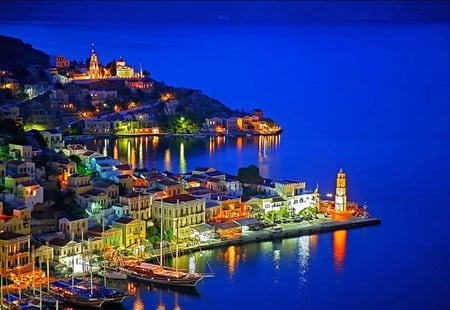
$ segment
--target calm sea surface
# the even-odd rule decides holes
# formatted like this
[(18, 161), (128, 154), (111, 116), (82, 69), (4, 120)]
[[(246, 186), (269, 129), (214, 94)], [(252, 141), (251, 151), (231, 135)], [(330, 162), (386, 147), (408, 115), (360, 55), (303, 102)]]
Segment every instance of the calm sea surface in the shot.
[[(389, 24), (385, 23), (277, 25), (206, 25), (98, 24), (52, 22), (44, 24), (0, 22), (0, 34), (15, 36), (50, 54), (65, 55), (70, 59), (87, 59), (93, 41), (102, 64), (120, 56), (136, 68), (141, 64), (152, 73), (153, 77), (170, 85), (196, 88), (234, 108), (245, 109), (261, 108), (284, 127), (283, 135), (271, 137), (191, 139), (133, 138), (110, 140), (98, 139), (89, 142), (88, 147), (141, 167), (184, 172), (199, 166), (211, 166), (235, 175), (238, 168), (256, 164), (264, 177), (305, 180), (310, 190), (318, 184), (323, 195), (334, 190), (336, 172), (342, 167), (347, 172), (350, 200), (367, 203), (372, 214), (383, 219), (380, 226), (214, 250), (195, 255), (198, 269), (205, 270), (209, 262), (216, 276), (199, 283), (197, 295), (139, 286), (135, 288), (138, 297), (125, 301), (126, 309), (322, 309), (329, 307), (340, 309), (441, 309), (450, 307), (450, 224), (450, 213), (446, 197), (450, 182), (450, 24)], [(181, 263), (187, 265), (188, 257), (183, 257)]]

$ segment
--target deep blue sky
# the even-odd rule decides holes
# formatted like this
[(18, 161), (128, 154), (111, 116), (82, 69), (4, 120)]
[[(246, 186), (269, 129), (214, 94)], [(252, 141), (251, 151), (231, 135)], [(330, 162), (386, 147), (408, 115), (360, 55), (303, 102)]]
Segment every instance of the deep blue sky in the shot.
[(138, 22), (144, 20), (147, 24), (150, 20), (158, 23), (189, 22), (286, 22), (319, 21), (352, 21), (356, 20), (373, 21), (437, 21), (450, 20), (450, 3), (446, 1), (259, 1), (218, 1), (214, 2), (206, 1), (8, 1), (3, 3), (0, 12), (0, 20), (45, 20), (63, 19), (67, 21), (92, 20), (107, 20), (116, 19), (117, 23), (134, 21)]

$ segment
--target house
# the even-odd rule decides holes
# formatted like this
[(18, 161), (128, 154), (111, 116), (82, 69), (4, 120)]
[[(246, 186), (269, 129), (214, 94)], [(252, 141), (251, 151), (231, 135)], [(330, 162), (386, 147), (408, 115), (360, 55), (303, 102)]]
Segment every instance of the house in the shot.
[(20, 160), (29, 161), (31, 161), (33, 156), (32, 150), (32, 146), (31, 145), (27, 145), (9, 144), (9, 154), (12, 158)]
[(39, 203), (44, 203), (44, 188), (40, 186), (40, 184), (33, 182), (26, 182), (20, 183), (17, 187), (17, 200), (27, 209), (33, 211), (34, 206)]
[(102, 238), (103, 242), (103, 249), (105, 250), (109, 248), (118, 248), (122, 246), (123, 237), (122, 236), (122, 230), (112, 227), (105, 227), (100, 225), (96, 225), (94, 226), (89, 228), (88, 231), (89, 234), (95, 236)]
[(30, 161), (13, 160), (9, 160), (6, 164), (6, 169), (9, 174), (26, 174), (30, 176), (31, 180), (35, 180), (35, 163)]
[(161, 190), (167, 193), (168, 196), (172, 196), (181, 194), (182, 187), (180, 183), (172, 181), (168, 179), (166, 179), (157, 182), (157, 189)]
[(80, 216), (74, 216), (72, 217), (66, 217), (59, 219), (58, 223), (59, 231), (63, 232), (66, 239), (74, 240), (76, 238), (81, 238), (87, 234), (88, 223), (88, 219), (84, 217)]
[(113, 205), (112, 204), (113, 203), (118, 201), (119, 197), (119, 187), (117, 184), (109, 183), (101, 181), (98, 181), (93, 183), (93, 189), (97, 189), (105, 193), (106, 195), (111, 201), (112, 202), (109, 206)]
[(132, 192), (133, 191), (135, 179), (131, 176), (127, 174), (123, 174), (125, 175), (112, 176), (111, 179), (114, 182), (122, 186), (127, 189), (128, 192)]
[(131, 192), (119, 197), (119, 203), (129, 206), (129, 214), (132, 218), (136, 218), (147, 221), (151, 218), (151, 210), (152, 196), (148, 194), (143, 194), (135, 192)]
[(15, 194), (17, 193), (17, 186), (22, 183), (29, 182), (31, 182), (31, 176), (25, 173), (23, 173), (19, 174), (7, 175), (4, 180), (4, 184), (6, 189), (8, 189), (10, 193)]
[(53, 250), (55, 260), (71, 268), (74, 274), (80, 273), (84, 271), (84, 267), (83, 250), (82, 243), (72, 240), (56, 237), (49, 241), (48, 246), (52, 248)]
[(207, 130), (210, 132), (221, 133), (223, 133), (225, 129), (224, 122), (224, 121), (222, 118), (218, 117), (213, 117), (205, 120)]
[(142, 244), (145, 240), (146, 230), (145, 223), (143, 220), (126, 217), (122, 217), (112, 222), (112, 227), (118, 229), (122, 231), (122, 245), (126, 248), (137, 245)]
[(98, 118), (93, 118), (89, 119), (85, 119), (84, 122), (84, 130), (83, 128), (84, 133), (97, 135), (95, 134), (110, 134), (114, 131), (112, 131), (111, 123), (109, 120)]
[(52, 130), (45, 130), (40, 132), (44, 140), (49, 148), (55, 150), (60, 150), (64, 148), (64, 142), (62, 137), (62, 133), (54, 129), (50, 129)]
[(76, 196), (77, 195), (85, 194), (88, 190), (92, 189), (92, 185), (90, 182), (90, 177), (87, 175), (77, 174), (73, 174), (68, 177), (68, 189), (74, 192)]

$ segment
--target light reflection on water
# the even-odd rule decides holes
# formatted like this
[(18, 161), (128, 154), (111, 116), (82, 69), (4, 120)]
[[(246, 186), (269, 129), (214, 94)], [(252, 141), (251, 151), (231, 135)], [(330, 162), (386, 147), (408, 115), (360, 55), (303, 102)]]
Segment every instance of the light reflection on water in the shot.
[[(151, 169), (156, 167), (160, 169), (171, 171), (175, 173), (181, 172), (183, 173), (198, 166), (206, 166), (211, 165), (218, 169), (217, 165), (226, 165), (228, 159), (237, 157), (239, 163), (249, 161), (258, 164), (262, 175), (270, 176), (270, 162), (273, 158), (273, 153), (279, 149), (281, 141), (281, 135), (271, 136), (231, 137), (219, 136), (199, 139), (195, 138), (186, 139), (179, 137), (163, 137), (153, 136), (108, 138), (98, 138), (86, 141), (87, 148), (105, 155), (110, 154), (115, 159), (131, 164), (133, 168), (146, 168)], [(193, 155), (206, 152), (206, 157)]]

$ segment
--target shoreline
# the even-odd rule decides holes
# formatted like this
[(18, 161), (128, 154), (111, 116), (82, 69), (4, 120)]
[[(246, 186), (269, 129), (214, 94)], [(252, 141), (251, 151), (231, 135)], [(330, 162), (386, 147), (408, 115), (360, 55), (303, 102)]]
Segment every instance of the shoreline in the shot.
[[(234, 245), (238, 245), (285, 239), (302, 236), (326, 233), (340, 230), (344, 230), (381, 225), (381, 218), (362, 218), (352, 217), (348, 220), (342, 221), (338, 221), (326, 218), (318, 219), (308, 222), (280, 224), (276, 225), (282, 227), (282, 232), (273, 232), (270, 227), (257, 231), (251, 231), (244, 233), (239, 236), (225, 240), (214, 240), (196, 245), (189, 246), (179, 249), (179, 256), (184, 255), (205, 250)], [(161, 255), (156, 252), (160, 249), (155, 249), (144, 259), (152, 261)], [(163, 249), (163, 256), (166, 257), (175, 254), (176, 249), (171, 247)]]

